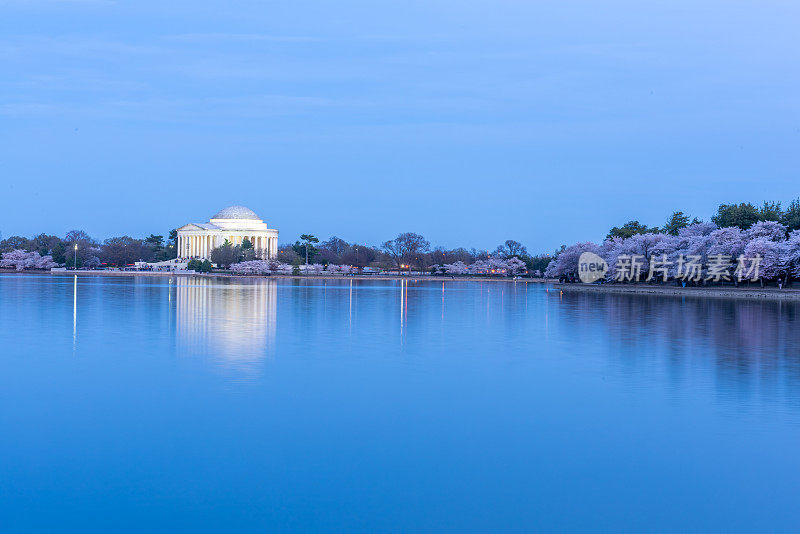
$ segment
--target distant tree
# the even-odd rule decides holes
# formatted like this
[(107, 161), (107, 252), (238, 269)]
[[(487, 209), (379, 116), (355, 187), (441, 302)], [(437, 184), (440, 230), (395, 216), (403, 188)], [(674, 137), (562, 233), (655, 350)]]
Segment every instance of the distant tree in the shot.
[(406, 263), (410, 265), (414, 265), (419, 268), (424, 269), (423, 255), (430, 249), (430, 243), (421, 235), (410, 232), (399, 234), (394, 240), (384, 242), (382, 246), (383, 250), (389, 255), (397, 266)]
[(241, 262), (231, 265), (231, 271), (235, 274), (266, 274), (281, 268), (276, 262), (265, 260), (254, 260), (250, 261)]
[(464, 275), (468, 273), (468, 268), (466, 264), (462, 261), (457, 261), (453, 263), (443, 265), (443, 268), (446, 273), (452, 275)]
[(241, 250), (239, 246), (234, 246), (226, 239), (222, 246), (213, 249), (210, 256), (212, 262), (224, 269), (228, 269), (230, 265), (239, 261), (241, 256)]
[(783, 214), (781, 221), (788, 229), (790, 231), (796, 230), (800, 229), (800, 199), (793, 199), (788, 208)]
[(8, 251), (23, 250), (28, 250), (30, 247), (30, 240), (22, 236), (10, 236), (9, 238), (5, 239), (0, 242), (0, 252)]
[(780, 221), (783, 215), (780, 202), (765, 201), (762, 207), (759, 211), (759, 221)]
[(42, 256), (49, 255), (57, 244), (62, 241), (59, 237), (42, 233), (30, 240), (28, 250), (33, 251), (37, 251)]
[(735, 226), (745, 230), (747, 229), (760, 219), (760, 214), (758, 209), (750, 203), (742, 203), (738, 205), (734, 204), (721, 204), (718, 208), (717, 214), (710, 219), (720, 228)]
[(322, 251), (328, 251), (339, 257), (346, 253), (350, 247), (348, 243), (342, 239), (336, 236), (332, 236), (331, 238), (326, 241), (322, 242), (318, 248)]
[(98, 257), (93, 255), (90, 255), (85, 261), (83, 265), (84, 268), (88, 268), (90, 269), (94, 268), (99, 267), (103, 264), (102, 263)]
[(22, 250), (13, 250), (15, 251), (4, 252), (0, 261), (0, 268), (13, 268), (19, 271), (27, 269), (49, 269), (56, 266), (51, 257), (47, 255), (41, 256), (38, 251), (29, 252)]
[(766, 237), (760, 237), (748, 242), (744, 253), (745, 257), (750, 258), (760, 257), (759, 274), (760, 285), (764, 286), (764, 279), (773, 279), (781, 275), (783, 270), (783, 263), (780, 258), (781, 244)]
[(71, 230), (65, 235), (64, 241), (70, 243), (82, 243), (93, 244), (94, 240), (85, 232), (81, 230)]
[(151, 243), (139, 239), (135, 239), (129, 236), (122, 236), (118, 237), (113, 237), (105, 240), (100, 249), (100, 259), (110, 265), (121, 266), (130, 265), (138, 261), (152, 261), (154, 255), (154, 251)]
[[(79, 230), (73, 230), (68, 232), (62, 242), (64, 246), (64, 262), (67, 267), (72, 268), (81, 268), (88, 259), (100, 255), (100, 250), (96, 242), (86, 232)], [(59, 259), (61, 251), (59, 250), (54, 253), (54, 259)], [(77, 255), (77, 267), (74, 263)], [(74, 246), (77, 245), (77, 254)]]
[(583, 242), (567, 247), (560, 251), (552, 262), (550, 262), (544, 274), (545, 277), (550, 278), (558, 277), (566, 275), (578, 276), (578, 262), (580, 255), (584, 252), (600, 253), (600, 248), (597, 244), (590, 242)]
[(759, 221), (752, 226), (745, 232), (745, 236), (748, 241), (751, 241), (760, 238), (764, 238), (775, 242), (782, 241), (787, 237), (787, 230), (785, 226), (777, 222), (771, 221)]
[(300, 257), (294, 249), (294, 245), (284, 245), (279, 247), (276, 259), (281, 263), (290, 265), (300, 258)]
[(164, 246), (163, 239), (163, 235), (158, 235), (151, 234), (143, 241), (148, 244), (156, 251), (160, 251)]
[(208, 259), (204, 259), (202, 263), (199, 270), (201, 272), (207, 273), (211, 273), (213, 269), (213, 265)]
[(242, 250), (246, 250), (253, 249), (253, 245), (250, 240), (246, 237), (242, 240), (240, 247)]
[(663, 232), (675, 236), (677, 236), (680, 230), (688, 226), (690, 218), (681, 211), (675, 211), (664, 225)]
[(639, 221), (634, 220), (626, 223), (621, 227), (614, 227), (608, 232), (607, 239), (617, 237), (625, 239), (637, 234), (652, 233), (658, 232), (658, 228), (650, 228), (643, 224), (639, 223)]
[(59, 240), (59, 242), (55, 243), (51, 251), (51, 254), (54, 262), (61, 265), (66, 263), (66, 258), (67, 246), (64, 242)]
[(309, 234), (302, 234), (299, 241), (297, 241), (293, 247), (295, 251), (301, 258), (305, 257), (305, 264), (308, 265), (310, 260), (317, 254), (318, 250), (313, 244), (319, 242), (319, 240), (316, 236)]
[(449, 250), (442, 247), (437, 247), (429, 252), (430, 257), (429, 262), (433, 264), (439, 264), (443, 265), (448, 264), (453, 264), (460, 261), (467, 265), (473, 261), (472, 255), (469, 251), (462, 247)]
[(541, 276), (554, 257), (549, 254), (544, 255), (540, 255), (529, 257), (528, 256), (525, 260), (529, 273), (534, 273), (538, 272)]
[(155, 259), (158, 261), (164, 261), (174, 259), (177, 257), (177, 238), (178, 238), (176, 228), (169, 231), (169, 236), (165, 245), (161, 251), (157, 253)]
[(198, 259), (195, 258), (190, 260), (187, 265), (187, 269), (190, 270), (198, 272), (201, 271), (202, 267), (202, 262)]
[(350, 265), (362, 269), (375, 261), (376, 253), (372, 248), (355, 244), (348, 247), (347, 251), (341, 256), (341, 264)]
[(507, 273), (513, 275), (519, 275), (524, 274), (527, 269), (526, 263), (521, 260), (517, 257), (512, 257), (505, 260), (505, 268)]
[(339, 237), (334, 236), (319, 245), (317, 254), (315, 255), (316, 261), (318, 261), (325, 265), (330, 263), (339, 264), (343, 262), (343, 256), (348, 253), (351, 247), (348, 243)]
[(513, 240), (506, 240), (504, 244), (497, 247), (494, 254), (503, 258), (520, 257), (524, 257), (528, 255), (526, 247), (517, 241)]

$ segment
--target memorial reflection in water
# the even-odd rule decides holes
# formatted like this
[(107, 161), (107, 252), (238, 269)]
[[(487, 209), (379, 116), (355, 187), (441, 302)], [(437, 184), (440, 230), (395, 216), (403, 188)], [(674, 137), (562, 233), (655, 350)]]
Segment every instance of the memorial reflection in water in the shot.
[(179, 349), (185, 350), (188, 355), (207, 355), (217, 360), (221, 366), (243, 371), (257, 371), (257, 363), (269, 357), (274, 347), (276, 324), (277, 293), (276, 280), (260, 279), (231, 281), (219, 278), (177, 277), (173, 282), (175, 289), (176, 334)]

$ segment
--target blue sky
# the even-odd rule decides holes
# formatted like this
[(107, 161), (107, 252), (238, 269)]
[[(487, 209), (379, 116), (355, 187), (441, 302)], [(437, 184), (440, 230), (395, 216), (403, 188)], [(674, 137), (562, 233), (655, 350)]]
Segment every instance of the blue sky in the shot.
[(153, 2), (0, 0), (0, 230), (3, 235), (65, 232), (78, 227), (99, 238), (165, 232), (186, 222), (203, 222), (224, 205), (243, 204), (255, 210), (289, 242), (303, 232), (377, 244), (403, 231), (420, 232), (437, 245), (491, 248), (509, 237), (522, 241), (532, 251), (550, 251), (562, 243), (602, 238), (610, 227), (634, 218), (659, 226), (675, 208), (707, 219), (721, 202), (789, 200), (800, 195), (797, 178), (800, 165), (800, 48), (797, 34), (800, 6), (790, 1), (549, 2), (521, 1)]

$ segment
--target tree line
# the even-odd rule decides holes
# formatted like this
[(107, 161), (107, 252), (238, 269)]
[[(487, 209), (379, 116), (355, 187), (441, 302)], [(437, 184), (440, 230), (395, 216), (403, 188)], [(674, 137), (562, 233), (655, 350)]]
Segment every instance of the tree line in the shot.
[(123, 267), (138, 261), (152, 262), (169, 260), (176, 257), (177, 230), (170, 231), (166, 240), (163, 235), (152, 234), (144, 239), (139, 239), (128, 236), (114, 237), (101, 241), (94, 239), (82, 230), (72, 230), (62, 237), (42, 233), (30, 239), (22, 236), (12, 236), (0, 241), (0, 252), (3, 256), (12, 251), (36, 252), (42, 257), (50, 257), (54, 263), (72, 268), (94, 268), (102, 266)]
[[(480, 249), (433, 247), (424, 236), (411, 232), (404, 232), (378, 246), (348, 242), (336, 236), (323, 241), (311, 234), (303, 234), (293, 243), (280, 246), (276, 260), (281, 264), (296, 267), (302, 265), (320, 265), (326, 269), (329, 265), (349, 267), (356, 271), (369, 267), (382, 270), (397, 269), (454, 274), (471, 274), (498, 271), (519, 274), (526, 272), (542, 274), (551, 258), (550, 254), (530, 255), (526, 247), (516, 240), (507, 240), (492, 251)], [(171, 230), (167, 236), (152, 234), (142, 240), (128, 236), (114, 237), (99, 241), (80, 230), (72, 230), (62, 237), (42, 233), (32, 238), (13, 236), (0, 240), (0, 254), (8, 254), (15, 251), (36, 252), (43, 260), (20, 256), (14, 260), (16, 265), (45, 265), (47, 261), (70, 268), (125, 267), (138, 261), (153, 262), (175, 259), (177, 250), (177, 230)], [(217, 268), (228, 269), (233, 265), (257, 260), (261, 253), (245, 238), (242, 243), (234, 245), (227, 241), (210, 252), (210, 261), (191, 260), (188, 267), (199, 272), (211, 272), (213, 263)], [(511, 263), (503, 267), (499, 262), (516, 258), (521, 263)]]
[[(779, 201), (765, 201), (760, 208), (751, 203), (729, 204), (720, 204), (715, 215), (711, 216), (711, 222), (715, 224), (718, 228), (735, 227), (746, 230), (758, 222), (778, 222), (784, 225), (789, 232), (800, 229), (800, 199), (794, 199), (784, 211)], [(618, 238), (628, 238), (636, 234), (655, 233), (662, 233), (677, 236), (680, 230), (692, 224), (704, 222), (696, 217), (690, 217), (682, 211), (674, 211), (662, 227), (649, 227), (636, 220), (629, 221), (620, 227), (612, 227), (605, 239)]]
[[(602, 243), (584, 242), (562, 247), (545, 271), (545, 276), (571, 280), (578, 277), (578, 261), (582, 253), (591, 252), (603, 258), (609, 267), (604, 279), (619, 281), (622, 267), (630, 268), (632, 257), (642, 258), (644, 269), (656, 264), (660, 265), (661, 283), (668, 280), (687, 281), (681, 270), (689, 257), (695, 267), (691, 283), (721, 283), (742, 281), (741, 273), (745, 261), (751, 262), (750, 271), (755, 274), (752, 262), (757, 263), (757, 278), (762, 285), (765, 280), (783, 284), (794, 278), (800, 278), (800, 200), (793, 200), (785, 211), (779, 202), (766, 202), (759, 208), (750, 203), (732, 204), (721, 204), (709, 223), (692, 218), (679, 211), (674, 212), (662, 228), (649, 228), (636, 221), (630, 221), (622, 226), (612, 228)], [(719, 278), (720, 271), (731, 275)]]
[(450, 249), (441, 246), (433, 247), (424, 236), (411, 232), (406, 232), (377, 246), (348, 242), (336, 236), (322, 242), (312, 234), (304, 234), (293, 244), (279, 246), (277, 260), (284, 264), (295, 265), (306, 263), (326, 266), (330, 264), (351, 266), (357, 269), (369, 267), (384, 269), (405, 269), (421, 272), (446, 272), (445, 265), (462, 264), (466, 266), (495, 259), (508, 260), (515, 257), (522, 262), (528, 272), (543, 272), (551, 258), (550, 254), (530, 255), (526, 247), (518, 241), (509, 239), (491, 251), (480, 249), (459, 247)]

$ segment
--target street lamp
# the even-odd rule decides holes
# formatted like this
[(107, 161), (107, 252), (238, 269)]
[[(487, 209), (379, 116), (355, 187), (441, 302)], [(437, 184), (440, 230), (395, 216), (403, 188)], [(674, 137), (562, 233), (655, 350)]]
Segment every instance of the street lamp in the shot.
[(78, 245), (76, 242), (74, 245), (74, 264), (73, 266), (76, 271), (77, 269), (77, 255)]

